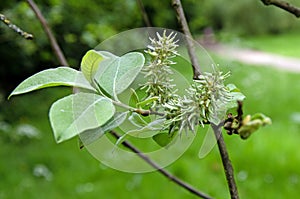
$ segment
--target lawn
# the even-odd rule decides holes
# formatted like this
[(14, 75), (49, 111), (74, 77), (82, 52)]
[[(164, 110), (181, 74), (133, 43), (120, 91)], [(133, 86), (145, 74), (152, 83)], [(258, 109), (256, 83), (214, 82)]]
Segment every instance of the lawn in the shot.
[[(29, 140), (20, 143), (10, 142), (1, 135), (0, 140), (1, 147), (0, 154), (1, 159), (0, 170), (0, 199), (13, 198), (26, 198), (30, 199), (41, 198), (47, 199), (58, 198), (107, 198), (130, 199), (141, 198), (145, 199), (156, 198), (188, 199), (196, 197), (171, 182), (156, 172), (141, 174), (124, 173), (109, 168), (98, 162), (85, 150), (79, 150), (76, 139), (57, 145), (54, 140), (50, 127), (47, 114), (51, 103), (57, 99), (71, 92), (70, 89), (56, 88), (36, 92), (28, 95), (13, 97), (5, 106), (1, 112), (2, 118), (18, 118), (13, 123), (27, 123), (36, 127), (41, 131), (41, 138)], [(246, 65), (234, 62), (229, 62), (216, 58), (215, 61), (220, 64), (220, 69), (224, 71), (231, 71), (232, 76), (227, 80), (236, 84), (244, 93), (247, 97), (244, 106), (244, 112), (251, 114), (258, 112), (262, 112), (271, 117), (273, 121), (272, 125), (261, 129), (245, 141), (236, 136), (224, 135), (235, 171), (236, 177), (241, 198), (245, 199), (262, 198), (266, 199), (297, 198), (299, 194), (300, 182), (300, 154), (297, 150), (300, 138), (299, 104), (300, 82), (299, 74), (294, 74), (269, 68)], [(200, 130), (194, 142), (184, 155), (167, 169), (179, 177), (194, 185), (215, 198), (229, 198), (221, 161), (216, 146), (210, 154), (203, 159), (198, 159), (198, 151), (205, 132)], [(42, 165), (53, 175), (49, 178), (33, 174), (38, 165)]]
[(264, 51), (292, 57), (300, 58), (300, 48), (298, 48), (300, 45), (299, 33), (295, 32), (291, 32), (289, 33), (278, 34), (272, 35), (263, 35), (259, 36), (251, 37), (240, 38), (239, 40), (235, 40), (235, 42), (232, 42), (242, 47), (249, 48), (256, 50)]

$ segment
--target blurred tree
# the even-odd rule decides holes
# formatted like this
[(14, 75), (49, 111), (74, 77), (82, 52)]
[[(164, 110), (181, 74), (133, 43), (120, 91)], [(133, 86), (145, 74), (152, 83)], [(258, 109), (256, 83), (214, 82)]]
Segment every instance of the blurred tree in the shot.
[[(77, 68), (79, 67), (80, 59), (87, 50), (94, 47), (103, 40), (121, 31), (137, 27), (141, 27), (145, 25), (136, 0), (116, 0), (112, 1), (108, 0), (95, 1), (89, 0), (83, 1), (71, 0), (67, 1), (55, 0), (39, 0), (37, 3), (51, 27), (71, 66)], [(201, 1), (195, 0), (184, 0), (183, 5), (193, 34), (201, 34), (206, 27), (211, 27), (216, 31), (220, 31), (227, 34), (242, 35), (252, 35), (270, 33), (278, 33), (300, 28), (300, 24), (296, 22), (292, 15), (276, 8), (265, 8), (260, 1), (246, 0), (242, 1), (236, 0), (205, 0)], [(54, 56), (46, 36), (34, 14), (25, 1), (10, 0), (12, 1), (4, 1), (0, 6), (0, 12), (4, 14), (23, 29), (34, 34), (35, 38), (33, 41), (27, 41), (15, 34), (3, 24), (0, 25), (0, 51), (1, 55), (0, 82), (0, 90), (4, 90), (6, 94), (22, 80), (34, 73), (43, 69), (57, 65), (58, 62)], [(142, 0), (151, 22), (154, 26), (178, 29), (177, 21), (170, 1), (164, 1)]]
[[(37, 2), (52, 29), (58, 41), (66, 55), (71, 66), (77, 68), (79, 67), (80, 59), (87, 50), (94, 47), (103, 40), (123, 30), (142, 26), (143, 22), (135, 0), (129, 0), (125, 1), (119, 0), (112, 1), (104, 0), (97, 2), (91, 0), (83, 1), (72, 0), (68, 1), (52, 0), (42, 0)], [(21, 81), (30, 75), (38, 71), (57, 65), (57, 61), (52, 52), (47, 38), (39, 22), (32, 11), (26, 3), (13, 0), (1, 6), (1, 12), (11, 19), (13, 22), (29, 32), (33, 33), (36, 38), (32, 41), (27, 41), (15, 34), (7, 28), (1, 25), (0, 32), (0, 43), (2, 44), (0, 50), (1, 55), (0, 82), (0, 89), (6, 94)]]

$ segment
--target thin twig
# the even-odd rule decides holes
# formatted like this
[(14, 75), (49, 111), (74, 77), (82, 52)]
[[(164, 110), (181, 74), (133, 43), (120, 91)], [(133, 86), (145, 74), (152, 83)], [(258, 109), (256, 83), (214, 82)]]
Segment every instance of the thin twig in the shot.
[(27, 2), (36, 15), (42, 26), (49, 40), (53, 50), (55, 54), (61, 65), (65, 66), (69, 66), (68, 65), (67, 61), (53, 34), (46, 20), (42, 14), (40, 10), (33, 0), (27, 0)]
[(152, 26), (149, 19), (148, 15), (143, 4), (142, 0), (136, 0), (140, 10), (142, 14), (143, 19), (147, 27), (151, 27)]
[(300, 8), (290, 4), (291, 3), (285, 2), (287, 1), (275, 0), (261, 0), (264, 4), (268, 6), (269, 5), (273, 5), (282, 9), (290, 13), (295, 15), (298, 19), (300, 16)]
[(32, 40), (34, 38), (33, 35), (24, 31), (20, 28), (14, 24), (4, 15), (0, 13), (0, 20), (5, 24), (11, 29), (15, 32), (22, 36), (24, 38), (28, 40)]
[[(199, 191), (187, 183), (178, 178), (162, 168), (156, 163), (153, 161), (147, 156), (127, 141), (123, 141), (125, 142), (122, 142), (122, 145), (129, 149), (133, 152), (135, 153), (146, 162), (164, 176), (175, 183), (181, 187), (182, 187), (190, 192), (195, 195), (199, 197), (207, 199), (211, 199), (211, 197), (202, 192)], [(112, 131), (110, 133), (117, 139), (121, 138), (120, 137), (116, 132)]]
[(231, 197), (231, 199), (239, 199), (239, 196), (238, 191), (234, 177), (234, 174), (233, 167), (229, 158), (229, 155), (227, 151), (225, 142), (223, 137), (221, 128), (223, 124), (223, 122), (219, 125), (211, 124), (212, 127), (216, 137), (218, 146), (224, 169), (226, 178), (230, 193)]
[(200, 68), (195, 49), (193, 42), (193, 38), (189, 29), (189, 27), (187, 21), (185, 17), (184, 11), (180, 0), (172, 0), (172, 5), (174, 8), (175, 9), (177, 18), (180, 25), (185, 36), (186, 36), (186, 40), (188, 49), (188, 53), (190, 57), (194, 73), (194, 79), (197, 79), (201, 73)]
[[(217, 141), (218, 146), (222, 161), (230, 193), (232, 199), (238, 199), (239, 197), (236, 184), (234, 178), (233, 166), (232, 166), (222, 134), (221, 127), (222, 126), (217, 126), (213, 124), (211, 124), (211, 125), (214, 130)], [(177, 17), (182, 29), (184, 33), (189, 39), (187, 39), (187, 45), (190, 58), (193, 65), (194, 79), (198, 79), (198, 77), (200, 74), (200, 70), (195, 52), (195, 49), (192, 42), (192, 36), (189, 30), (189, 28), (185, 18), (184, 11), (182, 7), (181, 2), (180, 0), (172, 0), (172, 4), (177, 13)], [(224, 125), (223, 121), (221, 124)]]

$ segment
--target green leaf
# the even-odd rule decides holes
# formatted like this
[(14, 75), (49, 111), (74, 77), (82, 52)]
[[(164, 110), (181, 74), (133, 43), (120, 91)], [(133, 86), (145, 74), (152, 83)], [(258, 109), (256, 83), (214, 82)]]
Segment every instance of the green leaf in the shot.
[(102, 126), (93, 129), (89, 129), (81, 133), (80, 134), (79, 136), (81, 141), (80, 144), (80, 148), (84, 147), (82, 146), (84, 145), (88, 145), (92, 143), (101, 137), (107, 132), (121, 125), (125, 120), (127, 116), (128, 112), (124, 112), (120, 113), (115, 113), (115, 115), (106, 123)]
[(51, 106), (49, 114), (50, 120), (51, 125), (54, 133), (55, 139), (58, 143), (69, 139), (89, 129), (92, 129), (103, 125), (113, 116), (115, 112), (115, 108), (110, 100), (99, 95), (94, 94), (90, 93), (77, 93), (63, 98), (58, 100)]
[(99, 67), (103, 67), (102, 68), (114, 61), (118, 56), (116, 56), (109, 52), (105, 51), (103, 51), (89, 50), (84, 56), (82, 59), (81, 64), (81, 70), (87, 80), (91, 83), (95, 82), (94, 81), (94, 77)]
[(129, 104), (129, 105), (134, 107), (141, 108), (136, 104), (138, 104), (140, 100), (139, 101), (139, 97), (134, 89), (131, 88), (130, 90), (132, 94), (130, 97)]
[(272, 123), (270, 118), (261, 113), (257, 113), (251, 117), (250, 115), (247, 115), (243, 120), (242, 126), (238, 129), (239, 134), (242, 139), (246, 139), (253, 133), (259, 129), (260, 127), (271, 124)]
[(165, 147), (171, 143), (174, 137), (175, 136), (171, 136), (167, 133), (160, 133), (158, 134), (157, 134), (152, 137), (155, 142), (162, 147)]
[(94, 50), (89, 50), (83, 57), (81, 63), (81, 70), (86, 79), (91, 83), (93, 82), (93, 79), (96, 72), (100, 64), (100, 63), (104, 58), (100, 53)]
[(9, 98), (14, 95), (17, 95), (48, 87), (63, 86), (69, 86), (81, 88), (90, 90), (95, 92), (96, 91), (85, 78), (82, 73), (82, 72), (76, 70), (69, 67), (57, 67), (59, 68), (52, 69), (48, 69), (35, 74), (25, 80), (18, 85), (10, 95)]
[(230, 93), (231, 99), (230, 101), (225, 103), (225, 108), (228, 109), (237, 107), (237, 101), (243, 101), (245, 99), (245, 95), (242, 93), (240, 91), (234, 84), (229, 84), (225, 86), (229, 89)]
[(141, 70), (144, 64), (145, 60), (143, 54), (136, 52), (132, 52), (116, 58), (112, 62), (101, 63), (100, 67), (97, 72), (95, 76), (96, 81), (106, 92), (110, 94), (116, 99), (118, 94), (122, 93), (126, 89), (127, 89), (134, 80)]
[(258, 119), (262, 121), (263, 125), (268, 125), (272, 124), (272, 122), (271, 118), (270, 118), (265, 115), (261, 113), (258, 113), (254, 114), (251, 118), (251, 120), (255, 120)]
[(145, 127), (148, 124), (147, 121), (145, 121), (141, 115), (134, 112), (133, 112), (128, 119), (133, 125), (139, 128)]
[(230, 90), (228, 91), (235, 92), (240, 92), (240, 90), (233, 84), (229, 84), (225, 86)]

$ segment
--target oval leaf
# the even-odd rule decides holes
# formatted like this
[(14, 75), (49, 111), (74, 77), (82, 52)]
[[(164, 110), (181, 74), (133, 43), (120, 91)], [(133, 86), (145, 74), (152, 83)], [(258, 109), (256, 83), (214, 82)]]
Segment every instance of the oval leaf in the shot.
[(115, 97), (129, 87), (141, 70), (144, 64), (145, 60), (143, 54), (137, 52), (134, 52), (123, 55), (122, 57), (116, 57), (116, 59), (111, 62), (107, 62), (106, 64), (102, 63), (98, 71), (95, 76), (95, 79), (100, 86), (108, 93)]
[(69, 139), (81, 133), (86, 130), (95, 128), (104, 125), (113, 116), (115, 112), (115, 108), (110, 100), (99, 95), (94, 94), (90, 93), (77, 93), (63, 98), (57, 101), (51, 106), (49, 114), (50, 120), (51, 125), (54, 133), (55, 139), (58, 143)]
[(104, 59), (102, 55), (98, 53), (94, 50), (89, 50), (83, 57), (81, 63), (81, 70), (86, 79), (91, 83), (93, 82), (93, 77), (97, 70), (101, 61)]
[(69, 67), (59, 67), (57, 68), (44, 70), (31, 76), (19, 84), (10, 95), (9, 98), (13, 95), (17, 95), (48, 87), (63, 86), (69, 86), (81, 88), (86, 89), (93, 91), (95, 91), (95, 90), (85, 78), (81, 72), (76, 70)]

